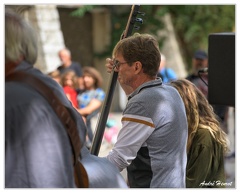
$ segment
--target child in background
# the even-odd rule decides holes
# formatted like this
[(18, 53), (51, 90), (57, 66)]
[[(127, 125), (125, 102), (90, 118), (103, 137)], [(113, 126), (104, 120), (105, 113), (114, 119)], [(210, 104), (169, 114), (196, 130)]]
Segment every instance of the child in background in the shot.
[(65, 93), (70, 101), (72, 103), (73, 107), (78, 108), (77, 93), (78, 86), (78, 82), (77, 77), (74, 71), (70, 70), (62, 74), (61, 80), (61, 84), (63, 88)]
[(55, 70), (47, 74), (50, 76), (50, 77), (58, 83), (60, 84), (61, 78), (61, 76), (59, 70)]

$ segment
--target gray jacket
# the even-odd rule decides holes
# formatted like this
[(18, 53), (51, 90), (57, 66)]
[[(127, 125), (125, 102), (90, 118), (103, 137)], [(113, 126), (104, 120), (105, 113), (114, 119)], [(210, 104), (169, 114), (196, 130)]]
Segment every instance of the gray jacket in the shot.
[[(6, 82), (5, 85), (5, 188), (75, 188), (72, 160), (72, 148), (66, 130), (53, 110), (46, 100), (34, 89), (24, 83), (14, 82)], [(89, 154), (89, 152), (85, 147), (82, 151), (83, 161), (86, 166), (90, 183), (90, 187), (121, 187), (126, 188), (127, 186), (122, 177), (114, 165), (107, 161)], [(76, 122), (81, 141), (85, 142), (86, 128), (80, 114), (74, 109), (64, 93), (62, 87), (56, 82), (49, 77), (43, 74), (38, 70), (32, 67), (32, 65), (22, 62), (15, 70), (22, 70), (39, 78), (47, 84), (56, 94), (65, 106), (69, 108)], [(99, 168), (109, 169), (110, 173), (107, 177)], [(95, 168), (93, 172), (90, 168)]]

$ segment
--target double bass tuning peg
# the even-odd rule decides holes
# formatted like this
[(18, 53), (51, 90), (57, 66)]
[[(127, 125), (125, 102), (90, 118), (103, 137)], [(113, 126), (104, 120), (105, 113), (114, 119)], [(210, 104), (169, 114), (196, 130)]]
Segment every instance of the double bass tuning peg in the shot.
[(135, 21), (141, 23), (142, 24), (143, 23), (143, 19), (139, 18), (136, 18)]
[(139, 30), (141, 28), (138, 26), (134, 26), (134, 28), (135, 30)]
[(143, 12), (138, 11), (137, 14), (139, 14), (143, 16), (145, 16), (145, 13)]

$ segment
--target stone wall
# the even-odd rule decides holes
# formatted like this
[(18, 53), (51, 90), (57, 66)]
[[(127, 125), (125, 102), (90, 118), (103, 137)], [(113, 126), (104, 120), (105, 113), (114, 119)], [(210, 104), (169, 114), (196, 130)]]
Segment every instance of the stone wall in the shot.
[(60, 25), (59, 19), (59, 15), (55, 5), (36, 5), (32, 8), (26, 13), (28, 18), (32, 23), (36, 30), (37, 30), (39, 39), (38, 38), (39, 44), (39, 52), (38, 59), (35, 65), (35, 67), (40, 69), (43, 73), (48, 73), (54, 70), (60, 65), (60, 61), (58, 56), (58, 52), (63, 46), (64, 48), (64, 40)]

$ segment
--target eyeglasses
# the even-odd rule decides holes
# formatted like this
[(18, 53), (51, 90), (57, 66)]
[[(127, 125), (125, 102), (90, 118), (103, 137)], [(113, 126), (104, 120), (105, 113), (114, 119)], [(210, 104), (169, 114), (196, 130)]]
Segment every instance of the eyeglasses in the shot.
[(126, 62), (119, 62), (118, 60), (114, 60), (113, 63), (113, 68), (117, 70), (118, 70), (120, 65), (122, 64), (129, 63), (129, 62), (124, 61)]

